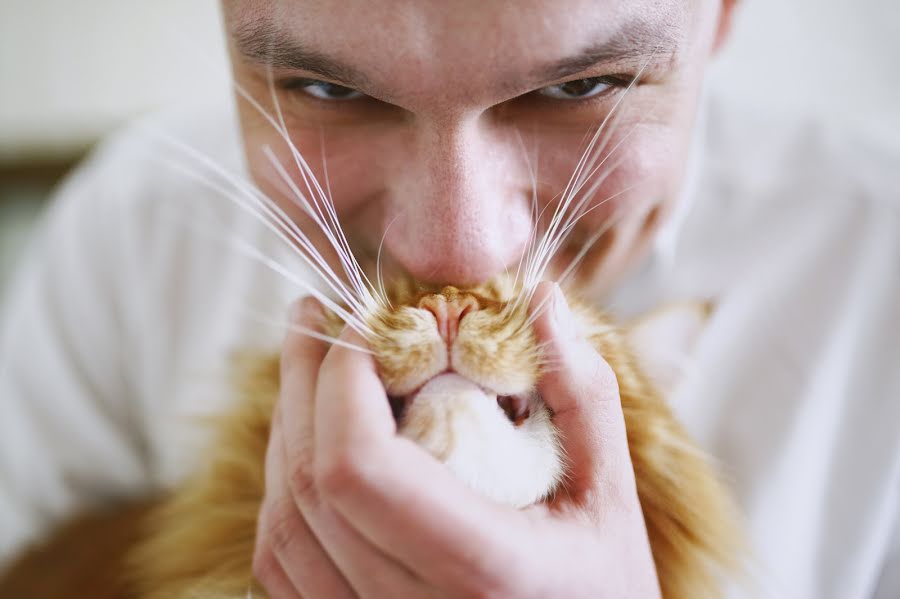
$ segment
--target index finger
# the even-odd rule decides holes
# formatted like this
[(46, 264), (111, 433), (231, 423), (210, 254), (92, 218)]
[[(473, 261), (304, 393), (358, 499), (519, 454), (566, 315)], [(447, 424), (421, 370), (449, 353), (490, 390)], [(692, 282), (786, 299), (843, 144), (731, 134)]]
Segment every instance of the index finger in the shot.
[[(281, 354), (281, 372), (279, 406), (283, 439), (287, 460), (292, 469), (290, 476), (292, 491), (301, 501), (311, 485), (314, 442), (314, 401), (317, 373), (328, 348), (326, 343), (305, 333), (306, 328), (314, 331), (319, 330), (323, 316), (321, 305), (314, 299), (308, 297), (299, 301), (292, 307), (291, 322), (293, 326), (286, 335)], [(300, 488), (295, 488), (304, 476), (307, 483), (300, 483)], [(300, 476), (295, 475), (293, 470), (300, 470)]]
[(611, 498), (624, 498), (630, 504), (636, 496), (635, 480), (629, 450), (624, 418), (616, 375), (594, 347), (583, 337), (565, 298), (556, 284), (541, 283), (535, 293), (531, 308), (536, 317), (534, 328), (539, 341), (545, 349), (545, 358), (557, 366), (545, 374), (539, 384), (541, 395), (554, 412), (553, 421), (560, 431), (564, 453), (570, 462), (565, 485), (569, 494), (579, 500), (593, 498), (599, 495), (602, 502), (607, 504)]

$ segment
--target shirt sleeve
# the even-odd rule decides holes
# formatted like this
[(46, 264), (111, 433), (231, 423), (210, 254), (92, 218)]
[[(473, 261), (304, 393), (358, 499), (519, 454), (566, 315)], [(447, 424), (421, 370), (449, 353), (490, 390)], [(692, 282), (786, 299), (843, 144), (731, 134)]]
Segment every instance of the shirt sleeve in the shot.
[(122, 241), (128, 232), (121, 227), (115, 182), (125, 176), (111, 171), (101, 152), (66, 182), (45, 218), (39, 237), (13, 282), (2, 315), (0, 335), (0, 566), (57, 522), (76, 511), (127, 494), (137, 493), (146, 479), (146, 459), (129, 382), (127, 328), (122, 308), (127, 299), (129, 279), (122, 276), (119, 260)]
[[(873, 599), (894, 599), (900, 596), (900, 519), (895, 524), (890, 543), (881, 568), (881, 572), (873, 595)], [(897, 490), (900, 491), (900, 485)]]

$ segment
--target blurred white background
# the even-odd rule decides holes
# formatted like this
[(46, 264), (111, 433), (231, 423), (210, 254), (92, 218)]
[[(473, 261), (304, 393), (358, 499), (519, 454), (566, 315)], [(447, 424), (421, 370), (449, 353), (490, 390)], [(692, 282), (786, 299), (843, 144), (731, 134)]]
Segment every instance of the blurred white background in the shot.
[[(224, 53), (216, 0), (77, 0), (3, 0), (0, 4), (0, 291), (8, 268), (17, 256), (42, 198), (62, 170), (96, 140), (130, 118), (175, 101), (228, 94)], [(818, 115), (832, 122), (900, 146), (900, 2), (890, 0), (742, 0), (731, 40), (714, 68), (712, 86), (716, 92), (771, 111)]]

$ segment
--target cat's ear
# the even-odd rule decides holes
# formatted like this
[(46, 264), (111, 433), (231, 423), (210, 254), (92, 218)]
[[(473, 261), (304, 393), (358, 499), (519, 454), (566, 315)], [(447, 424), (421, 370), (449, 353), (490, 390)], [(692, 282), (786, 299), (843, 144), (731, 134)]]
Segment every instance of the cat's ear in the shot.
[(655, 310), (633, 321), (624, 328), (630, 345), (637, 357), (642, 369), (651, 379), (665, 396), (669, 396), (681, 380), (697, 341), (704, 329), (708, 318), (713, 308), (712, 303), (699, 301), (673, 304)]

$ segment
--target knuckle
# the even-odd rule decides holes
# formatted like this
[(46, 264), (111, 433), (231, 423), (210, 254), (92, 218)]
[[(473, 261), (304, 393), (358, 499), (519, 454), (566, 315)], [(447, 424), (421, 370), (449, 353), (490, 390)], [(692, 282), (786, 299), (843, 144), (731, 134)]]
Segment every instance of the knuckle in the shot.
[(313, 459), (311, 451), (304, 450), (297, 453), (289, 470), (288, 483), (289, 489), (292, 495), (301, 501), (308, 501), (316, 496), (315, 479), (313, 469)]
[(324, 495), (334, 498), (357, 492), (362, 486), (364, 479), (361, 462), (354, 452), (345, 450), (326, 460), (321, 460), (316, 464), (315, 473), (316, 486)]
[(261, 583), (267, 589), (273, 587), (278, 579), (280, 566), (273, 553), (269, 550), (258, 546), (254, 553), (251, 568), (252, 573), (255, 579)]
[(267, 505), (261, 516), (260, 538), (257, 544), (257, 553), (261, 553), (260, 559), (264, 559), (267, 553), (273, 561), (275, 555), (286, 554), (296, 539), (299, 527), (299, 521), (301, 517), (297, 508), (289, 499), (277, 499)]
[(464, 556), (460, 556), (460, 561), (457, 565), (460, 570), (465, 570), (468, 575), (456, 581), (459, 597), (485, 599), (528, 596), (533, 589), (526, 588), (524, 581), (533, 580), (533, 564), (528, 553), (509, 543), (502, 543), (489, 551), (469, 552)]
[(469, 599), (498, 599), (505, 598), (516, 595), (510, 585), (505, 582), (506, 577), (498, 574), (486, 574), (472, 580), (468, 587), (464, 589), (460, 596)]

